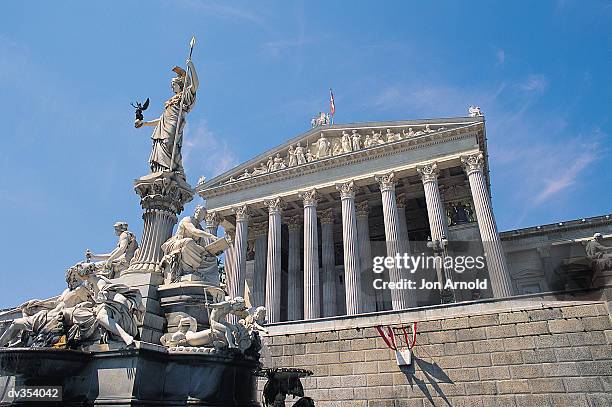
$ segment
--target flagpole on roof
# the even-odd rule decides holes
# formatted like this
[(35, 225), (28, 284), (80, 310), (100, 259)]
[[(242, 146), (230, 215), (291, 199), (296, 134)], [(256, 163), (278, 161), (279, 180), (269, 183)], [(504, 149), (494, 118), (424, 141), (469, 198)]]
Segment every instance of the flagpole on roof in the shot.
[(330, 92), (330, 125), (333, 125), (334, 121), (333, 122), (333, 118), (335, 111), (335, 102), (332, 89), (331, 86), (329, 90)]

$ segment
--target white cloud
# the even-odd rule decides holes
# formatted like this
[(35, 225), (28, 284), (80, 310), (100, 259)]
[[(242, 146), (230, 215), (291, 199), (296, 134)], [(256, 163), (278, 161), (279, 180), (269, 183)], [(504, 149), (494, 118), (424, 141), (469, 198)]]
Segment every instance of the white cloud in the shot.
[(222, 173), (236, 166), (239, 162), (239, 158), (227, 142), (209, 129), (206, 121), (202, 119), (195, 127), (194, 131), (186, 131), (185, 137), (183, 143), (183, 160), (186, 171), (192, 178), (199, 178), (200, 175), (204, 175), (209, 179)]
[(564, 169), (558, 168), (560, 171), (554, 175), (554, 177), (545, 181), (545, 188), (534, 198), (534, 203), (540, 204), (567, 188), (574, 184), (579, 176), (588, 166), (598, 158), (595, 153), (590, 151), (586, 151), (579, 155), (568, 168)]
[(526, 80), (518, 84), (518, 87), (522, 90), (529, 93), (534, 92), (541, 93), (545, 91), (548, 86), (548, 79), (544, 75), (538, 74), (531, 74), (527, 76)]

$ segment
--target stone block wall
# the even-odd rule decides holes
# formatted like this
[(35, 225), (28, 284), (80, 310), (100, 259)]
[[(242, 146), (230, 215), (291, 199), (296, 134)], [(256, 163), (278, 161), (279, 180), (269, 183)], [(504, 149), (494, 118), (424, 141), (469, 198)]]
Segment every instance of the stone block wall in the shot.
[[(302, 380), (307, 395), (313, 398), (320, 407), (348, 406), (352, 407), (459, 406), (612, 406), (612, 327), (608, 302), (603, 297), (604, 291), (563, 300), (550, 296), (531, 296), (431, 307), (399, 312), (389, 312), (297, 323), (281, 323), (270, 326), (270, 335), (265, 338), (263, 361), (266, 366), (307, 368), (315, 372), (313, 376)], [(394, 352), (388, 349), (376, 330), (376, 325), (406, 325), (417, 320), (417, 340), (411, 367), (400, 369), (397, 365)], [(265, 381), (259, 381), (260, 393)]]

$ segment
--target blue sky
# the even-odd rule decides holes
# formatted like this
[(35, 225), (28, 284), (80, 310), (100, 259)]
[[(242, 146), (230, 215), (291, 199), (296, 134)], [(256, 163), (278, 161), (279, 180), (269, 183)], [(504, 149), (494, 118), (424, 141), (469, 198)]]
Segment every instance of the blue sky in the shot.
[(139, 201), (132, 188), (132, 180), (146, 173), (151, 129), (134, 129), (131, 101), (152, 99), (146, 118), (157, 116), (170, 92), (171, 67), (184, 64), (189, 39), (194, 33), (198, 40), (193, 59), (199, 70), (201, 85), (195, 110), (190, 114), (185, 140), (185, 168), (193, 185), (201, 174), (211, 177), (308, 129), (310, 117), (327, 106), (328, 87), (334, 87), (338, 122), (465, 116), (470, 104), (480, 105), (486, 116), (494, 208), (501, 231), (612, 212), (611, 135), (612, 3), (599, 1), (431, 2), (287, 2), (214, 2), (191, 0), (134, 2), (8, 2), (3, 4), (0, 20), (0, 106), (3, 113), (0, 164), (1, 269), (0, 308), (15, 305), (29, 298), (46, 298), (64, 289), (64, 269), (82, 259), (84, 250), (109, 251), (116, 242), (111, 224), (125, 219), (139, 236), (142, 228)]

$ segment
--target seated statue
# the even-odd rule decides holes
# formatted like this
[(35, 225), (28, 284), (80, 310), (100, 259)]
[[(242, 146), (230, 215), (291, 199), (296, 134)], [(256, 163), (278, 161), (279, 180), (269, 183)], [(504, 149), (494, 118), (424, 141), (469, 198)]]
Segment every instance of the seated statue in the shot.
[(177, 229), (176, 234), (168, 239), (161, 247), (164, 256), (161, 261), (160, 266), (165, 276), (166, 282), (175, 282), (180, 281), (181, 276), (187, 274), (194, 274), (212, 282), (218, 282), (217, 253), (211, 253), (205, 247), (209, 244), (220, 239), (208, 232), (202, 229), (200, 225), (205, 218), (207, 212), (204, 207), (198, 206), (195, 211), (193, 216), (189, 216), (182, 219), (179, 223)]
[(603, 246), (603, 235), (600, 233), (595, 233), (592, 240), (587, 243), (585, 248), (586, 256), (590, 262), (595, 277), (596, 274), (606, 271), (612, 271), (612, 247)]
[(105, 254), (95, 254), (88, 251), (86, 253), (87, 261), (94, 260), (102, 260), (95, 263), (97, 269), (105, 276), (112, 279), (119, 276), (121, 272), (128, 268), (138, 248), (138, 245), (135, 234), (128, 230), (128, 224), (125, 222), (118, 222), (114, 224), (115, 233), (119, 238), (117, 245), (112, 252)]

